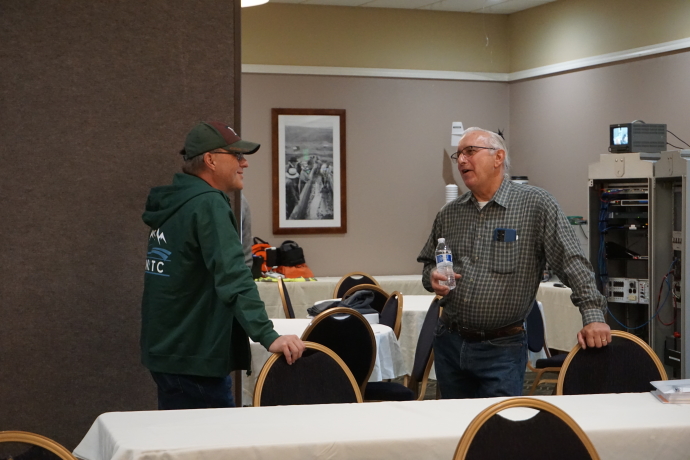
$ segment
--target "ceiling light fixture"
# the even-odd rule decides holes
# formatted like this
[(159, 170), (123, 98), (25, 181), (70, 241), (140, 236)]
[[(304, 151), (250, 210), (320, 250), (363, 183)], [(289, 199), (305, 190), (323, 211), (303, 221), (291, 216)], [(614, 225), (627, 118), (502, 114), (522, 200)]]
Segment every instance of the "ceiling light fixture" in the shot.
[(241, 7), (249, 7), (261, 5), (266, 3), (270, 0), (241, 0)]

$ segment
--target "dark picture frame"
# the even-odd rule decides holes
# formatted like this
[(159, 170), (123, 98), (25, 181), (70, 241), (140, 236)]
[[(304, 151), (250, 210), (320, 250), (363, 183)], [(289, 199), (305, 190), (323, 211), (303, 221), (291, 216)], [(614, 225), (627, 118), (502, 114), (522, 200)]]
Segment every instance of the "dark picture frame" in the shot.
[(273, 108), (272, 113), (273, 224), (273, 234), (322, 234), (347, 233), (346, 195), (346, 126), (344, 109), (299, 109)]

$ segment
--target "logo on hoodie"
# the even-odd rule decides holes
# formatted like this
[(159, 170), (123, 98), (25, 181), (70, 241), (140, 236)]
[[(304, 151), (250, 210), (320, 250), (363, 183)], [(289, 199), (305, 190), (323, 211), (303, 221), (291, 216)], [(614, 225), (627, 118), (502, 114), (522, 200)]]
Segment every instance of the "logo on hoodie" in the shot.
[[(147, 254), (145, 273), (161, 276), (169, 277), (170, 275), (165, 273), (165, 263), (168, 262), (171, 252), (166, 249), (159, 247), (152, 247)], [(149, 240), (154, 239), (160, 245), (162, 241), (167, 244), (164, 234), (158, 229), (152, 229), (150, 233)]]
[(160, 245), (161, 240), (167, 243), (167, 242), (164, 235), (160, 230), (161, 229), (157, 229), (151, 231), (149, 239), (154, 238), (154, 236), (157, 240)]

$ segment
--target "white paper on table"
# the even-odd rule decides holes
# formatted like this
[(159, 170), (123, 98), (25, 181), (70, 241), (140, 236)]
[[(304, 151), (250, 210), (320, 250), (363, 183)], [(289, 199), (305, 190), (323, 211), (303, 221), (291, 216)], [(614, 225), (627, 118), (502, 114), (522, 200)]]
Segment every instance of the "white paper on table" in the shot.
[(690, 379), (682, 379), (678, 380), (674, 380), (656, 381), (649, 382), (660, 391), (667, 394), (674, 393), (686, 393), (690, 392)]

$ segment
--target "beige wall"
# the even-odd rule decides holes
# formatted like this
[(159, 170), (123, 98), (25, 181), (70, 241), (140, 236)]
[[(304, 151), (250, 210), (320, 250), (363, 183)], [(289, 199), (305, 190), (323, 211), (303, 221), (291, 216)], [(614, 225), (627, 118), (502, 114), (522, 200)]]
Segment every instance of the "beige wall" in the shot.
[[(421, 267), (416, 258), (427, 238), (435, 215), (444, 203), (445, 180), (453, 179), (447, 154), (450, 149), (451, 123), (456, 121), (498, 129), (508, 127), (508, 87), (507, 83), (460, 82), (400, 79), (267, 75), (244, 74), (242, 84), (243, 108), (243, 137), (262, 143), (262, 149), (250, 158), (250, 166), (245, 172), (245, 193), (251, 205), (253, 233), (275, 245), (289, 238), (303, 246), (307, 262), (317, 276), (339, 276), (351, 271), (362, 270), (375, 275), (420, 273)], [(271, 108), (337, 108), (347, 110), (347, 176), (348, 232), (343, 235), (272, 235), (271, 204)]]
[[(343, 108), (347, 110), (348, 179), (348, 234), (336, 236), (293, 236), (305, 249), (307, 260), (317, 276), (338, 275), (354, 270), (364, 270), (374, 274), (419, 273), (419, 265), (415, 260), (437, 210), (443, 205), (445, 180), (461, 182), (445, 156), (451, 150), (449, 133), (452, 120), (494, 129), (508, 126), (507, 139), (513, 161), (513, 174), (529, 176), (531, 183), (553, 192), (568, 215), (587, 215), (587, 166), (607, 150), (609, 124), (637, 119), (668, 124), (671, 130), (690, 141), (690, 131), (682, 113), (690, 104), (690, 87), (687, 83), (689, 52), (681, 53), (514, 83), (491, 83), (373, 78), (243, 74), (243, 135), (264, 144), (263, 150), (251, 160), (246, 191), (252, 206), (254, 234), (277, 244), (289, 237), (272, 235), (270, 192), (270, 109), (274, 107), (316, 108)], [(598, 9), (588, 0), (564, 0), (527, 11), (515, 21), (541, 32), (519, 37), (535, 48), (550, 40), (536, 38), (551, 28), (550, 22), (565, 21), (588, 23), (583, 18), (589, 8), (595, 12), (592, 22), (609, 9)], [(545, 52), (548, 60), (535, 60), (532, 65), (613, 51), (600, 27), (595, 30), (573, 28), (569, 34), (565, 22), (562, 29), (553, 27), (553, 42), (598, 32), (600, 37), (589, 42), (589, 48), (561, 54)], [(677, 38), (679, 20), (667, 18), (676, 35), (661, 33), (662, 23), (642, 41), (620, 39), (615, 49)], [(682, 12), (681, 2), (660, 2), (661, 11), (650, 15), (656, 25), (670, 9)], [(355, 8), (312, 7), (302, 10), (326, 15), (331, 10), (355, 15)], [(302, 46), (300, 65), (312, 64), (311, 49), (322, 52), (320, 45)], [(380, 22), (389, 15), (391, 10), (380, 10)], [(292, 63), (288, 50), (287, 54), (280, 63)], [(333, 60), (328, 65), (354, 65)], [(372, 60), (376, 68), (388, 65)], [(365, 58), (373, 58), (372, 51), (365, 51)], [(400, 59), (407, 59), (404, 52), (398, 52)], [(623, 1), (605, 2), (621, 6)], [(267, 63), (272, 62), (267, 50)]]
[(269, 3), (262, 6), (243, 9), (243, 64), (259, 64), (437, 70), (491, 72), (507, 72), (509, 63), (508, 20), (507, 15), (488, 15), (380, 8), (359, 8)]
[(495, 15), (381, 8), (356, 8), (272, 3), (243, 10), (243, 64), (406, 69), (477, 72), (512, 72), (682, 39), (690, 37), (690, 0), (559, 0), (554, 2), (509, 15)]
[[(687, 79), (690, 74), (690, 52), (677, 54), (593, 69), (529, 81), (510, 84), (510, 147), (515, 171), (529, 176), (530, 183), (552, 191), (567, 215), (587, 215), (587, 196), (588, 164), (599, 161), (599, 155), (606, 153), (609, 144), (608, 129), (609, 124), (630, 122), (637, 119), (652, 123), (666, 123), (671, 131), (690, 143), (690, 127), (688, 123), (688, 108), (690, 104), (690, 86)], [(677, 145), (683, 145), (669, 134), (668, 141)]]
[[(690, 86), (686, 83), (690, 71), (690, 52), (686, 52), (516, 83), (463, 82), (399, 79), (243, 74), (243, 121), (245, 138), (263, 143), (262, 149), (250, 159), (245, 192), (251, 204), (254, 234), (275, 244), (292, 238), (305, 248), (307, 261), (317, 276), (338, 276), (350, 271), (363, 270), (375, 274), (413, 274), (421, 269), (415, 258), (427, 236), (435, 214), (443, 204), (446, 180), (462, 183), (446, 156), (450, 150), (450, 124), (454, 121), (495, 129), (509, 127), (506, 133), (515, 175), (528, 175), (531, 184), (543, 187), (554, 195), (567, 215), (587, 215), (587, 196), (588, 164), (599, 160), (599, 154), (608, 152), (608, 124), (642, 119), (650, 123), (667, 123), (670, 130), (690, 143), (690, 128), (687, 124), (687, 109), (690, 105)], [(276, 107), (291, 108), (342, 108), (347, 110), (347, 166), (348, 232), (344, 235), (273, 235), (271, 216), (271, 142), (270, 109)]]
[(561, 0), (509, 15), (511, 68), (512, 72), (558, 63), (658, 44), (690, 37), (690, 0)]

